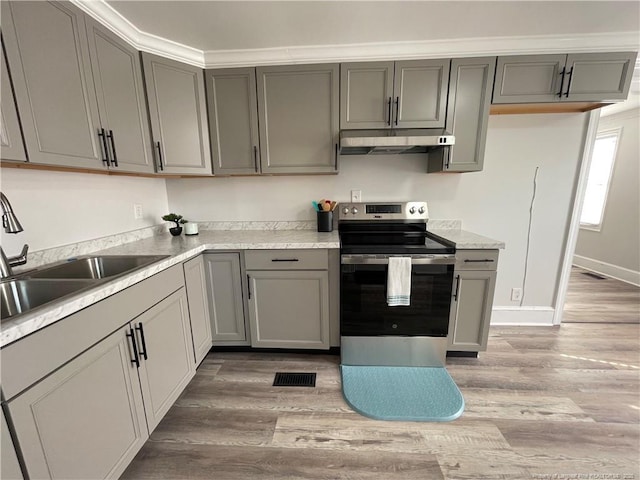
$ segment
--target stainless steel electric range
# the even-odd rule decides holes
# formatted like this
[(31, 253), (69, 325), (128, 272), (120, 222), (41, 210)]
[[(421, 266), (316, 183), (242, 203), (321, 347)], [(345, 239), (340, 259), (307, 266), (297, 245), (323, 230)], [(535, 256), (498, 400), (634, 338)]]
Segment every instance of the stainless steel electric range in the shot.
[[(341, 245), (340, 318), (342, 363), (346, 365), (431, 366), (443, 366), (445, 361), (455, 259), (455, 245), (427, 231), (428, 211), (426, 202), (377, 202), (341, 204), (338, 225)], [(411, 279), (410, 306), (388, 306), (387, 301), (387, 273), (390, 256), (411, 257)]]

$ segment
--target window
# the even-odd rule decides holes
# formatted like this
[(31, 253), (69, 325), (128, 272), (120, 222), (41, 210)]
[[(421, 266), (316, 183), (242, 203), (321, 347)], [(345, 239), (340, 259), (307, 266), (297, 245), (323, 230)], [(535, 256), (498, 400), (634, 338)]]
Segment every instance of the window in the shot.
[(622, 128), (614, 130), (609, 130), (598, 133), (594, 145), (590, 167), (587, 180), (587, 185), (581, 213), (580, 224), (582, 228), (592, 229), (599, 231), (602, 224), (607, 195), (612, 175), (616, 153), (622, 130)]

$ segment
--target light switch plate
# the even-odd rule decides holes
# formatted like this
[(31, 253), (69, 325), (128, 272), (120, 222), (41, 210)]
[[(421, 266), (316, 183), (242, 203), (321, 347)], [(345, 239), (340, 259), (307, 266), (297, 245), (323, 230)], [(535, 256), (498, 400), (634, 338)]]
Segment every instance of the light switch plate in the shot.
[(143, 217), (143, 208), (142, 204), (134, 204), (134, 219), (142, 219)]
[(359, 203), (362, 201), (362, 197), (361, 190), (351, 190), (351, 202), (354, 203)]

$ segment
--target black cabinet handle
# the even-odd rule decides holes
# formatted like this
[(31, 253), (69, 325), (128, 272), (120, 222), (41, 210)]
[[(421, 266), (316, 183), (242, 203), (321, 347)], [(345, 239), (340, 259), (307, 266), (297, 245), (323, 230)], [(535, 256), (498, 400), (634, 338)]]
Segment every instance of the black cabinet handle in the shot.
[(492, 259), (465, 259), (464, 262), (467, 263), (482, 263), (493, 262), (496, 260)]
[(248, 299), (251, 299), (251, 294), (250, 281), (250, 277), (247, 273), (247, 283), (248, 295)]
[(298, 262), (299, 260), (298, 258), (294, 258), (286, 259), (288, 258), (283, 259), (279, 259), (278, 258), (270, 260), (273, 262)]
[(139, 369), (140, 365), (137, 347), (136, 341), (134, 337), (134, 333), (133, 329), (130, 328), (130, 332), (125, 335), (131, 339), (133, 354), (134, 358), (130, 361), (138, 367)]
[(109, 130), (109, 132), (106, 137), (110, 139), (112, 157), (111, 162), (114, 166), (118, 167), (118, 163), (115, 145), (114, 135), (112, 130)]
[(106, 164), (106, 166), (109, 166), (109, 155), (107, 143), (106, 134), (104, 128), (100, 128), (99, 130), (98, 128), (98, 135), (101, 139), (102, 145), (102, 151), (103, 155), (102, 162)]
[(456, 289), (453, 297), (456, 302), (458, 299), (459, 290), (460, 286), (460, 275), (457, 275), (456, 278)]
[(255, 146), (253, 147), (254, 151), (254, 159), (255, 171), (258, 172), (258, 150), (257, 146)]
[(569, 96), (572, 80), (573, 71), (574, 69), (572, 65), (570, 72), (569, 70), (569, 79), (567, 89), (565, 95), (565, 97), (569, 97)]
[(392, 108), (392, 97), (389, 97), (388, 100), (388, 108), (387, 125), (391, 126)]
[(558, 74), (562, 76), (561, 81), (561, 83), (559, 91), (557, 95), (561, 98), (563, 93), (564, 80), (566, 71), (566, 67), (563, 67), (562, 71)]
[(335, 160), (334, 167), (337, 172), (338, 169), (338, 157), (339, 153), (338, 148), (339, 148), (337, 142), (335, 145)]
[(158, 166), (160, 171), (164, 171), (162, 155), (161, 143), (159, 141), (155, 143), (157, 144), (156, 145), (158, 153)]
[(144, 357), (145, 360), (148, 360), (147, 350), (146, 345), (143, 327), (143, 325), (140, 321), (134, 329), (140, 332), (140, 336), (142, 347), (140, 351), (140, 355)]
[(396, 127), (398, 125), (399, 113), (399, 97), (396, 97), (395, 106), (396, 106), (395, 123)]

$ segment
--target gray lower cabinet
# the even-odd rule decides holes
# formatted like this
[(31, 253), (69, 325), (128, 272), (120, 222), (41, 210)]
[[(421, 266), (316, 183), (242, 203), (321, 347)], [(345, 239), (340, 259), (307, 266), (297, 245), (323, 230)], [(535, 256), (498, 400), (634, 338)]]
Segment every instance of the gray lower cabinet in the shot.
[(244, 253), (249, 287), (248, 295), (249, 315), (251, 333), (251, 343), (252, 347), (279, 348), (326, 349), (330, 348), (328, 261), (327, 250), (283, 250), (263, 251), (251, 250)]
[(16, 452), (16, 450), (12, 440), (7, 422), (5, 418), (4, 411), (1, 412), (0, 439), (0, 452), (1, 456), (0, 461), (0, 477), (4, 480), (22, 480), (24, 479)]
[(548, 103), (564, 101), (574, 102), (589, 101), (621, 101), (627, 98), (635, 63), (637, 52), (613, 52), (603, 53), (510, 56), (498, 57), (492, 104), (511, 103)]
[(134, 331), (139, 349), (139, 373), (149, 433), (152, 432), (195, 374), (195, 365), (186, 293), (184, 289), (180, 289), (156, 305), (134, 320)]
[(451, 308), (447, 350), (452, 351), (466, 351), (477, 352), (486, 350), (495, 288), (498, 250), (459, 250), (456, 254), (456, 265), (454, 273), (453, 300)]
[(240, 68), (236, 69), (227, 69), (205, 70), (205, 76), (209, 124), (214, 174), (260, 174), (259, 148), (259, 138), (256, 81), (256, 73), (255, 68)]
[(0, 86), (1, 90), (0, 97), (0, 154), (2, 160), (21, 161), (26, 161), (27, 159), (21, 132), (20, 124), (13, 95), (13, 91), (10, 79), (5, 54), (4, 56), (4, 48), (1, 55), (1, 73)]
[(150, 119), (158, 173), (196, 175), (212, 175), (212, 169), (206, 107), (203, 69), (143, 52), (142, 59)]
[(201, 362), (211, 349), (212, 343), (212, 339), (208, 300), (208, 291), (206, 281), (205, 265), (203, 256), (199, 255), (183, 264), (185, 280), (185, 285), (187, 293), (191, 331), (195, 363), (197, 365)]
[(428, 156), (428, 172), (462, 172), (479, 171), (483, 169), (485, 147), (496, 61), (496, 57), (478, 57), (480, 58), (455, 59), (451, 60), (451, 73), (448, 94), (448, 110), (445, 130), (455, 135), (455, 145), (430, 152)]
[(260, 161), (262, 173), (338, 173), (339, 97), (339, 66), (335, 64), (322, 64), (320, 65), (302, 65), (257, 67), (257, 90), (260, 138)]
[(395, 128), (441, 128), (445, 126), (447, 103), (447, 87), (449, 79), (450, 59), (440, 60), (420, 60), (389, 62), (344, 63), (340, 65), (341, 85), (340, 129)]
[(26, 466), (28, 478), (78, 479), (118, 478), (148, 438), (142, 394), (136, 367), (131, 362), (131, 344), (126, 335), (129, 331), (129, 325), (117, 331), (8, 403), (8, 409)]
[(203, 258), (209, 304), (209, 315), (211, 332), (214, 345), (250, 345), (245, 320), (243, 286), (241, 271), (240, 253), (204, 253)]

